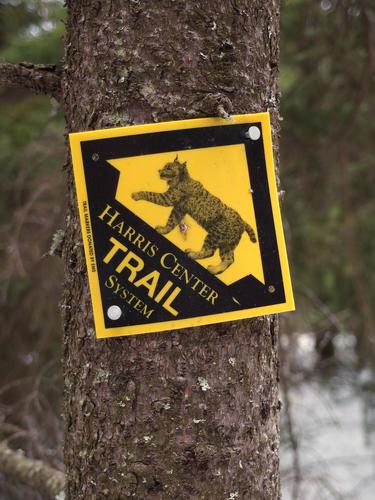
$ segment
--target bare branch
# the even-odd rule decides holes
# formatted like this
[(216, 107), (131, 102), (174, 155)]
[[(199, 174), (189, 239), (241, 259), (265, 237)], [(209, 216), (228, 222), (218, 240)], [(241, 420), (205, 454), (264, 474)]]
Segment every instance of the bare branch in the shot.
[(39, 460), (27, 458), (20, 452), (13, 451), (4, 442), (0, 444), (0, 472), (10, 478), (33, 488), (39, 492), (45, 494), (49, 499), (54, 499), (61, 494), (64, 488), (65, 479), (65, 475), (61, 472), (48, 466)]
[(17, 64), (5, 63), (0, 63), (0, 86), (21, 88), (28, 89), (38, 94), (42, 93), (54, 97), (57, 101), (61, 100), (62, 93), (61, 88), (61, 72), (53, 65), (37, 65), (29, 63), (21, 63)]

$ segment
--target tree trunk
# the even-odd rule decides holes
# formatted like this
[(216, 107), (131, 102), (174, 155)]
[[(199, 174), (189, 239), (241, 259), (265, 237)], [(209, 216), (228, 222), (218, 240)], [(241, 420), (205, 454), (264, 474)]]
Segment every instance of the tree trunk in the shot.
[[(65, 432), (66, 491), (68, 499), (123, 499), (128, 497), (140, 499), (279, 499), (277, 319), (269, 317), (177, 331), (103, 340), (95, 339), (71, 164), (67, 168), (69, 206), (64, 253), (66, 276), (63, 304), (64, 324)], [(224, 109), (235, 114), (271, 110), (274, 134), (278, 129), (276, 74), (278, 61), (279, 0), (227, 0), (99, 1), (67, 0), (68, 11), (63, 99), (69, 132), (217, 114)]]

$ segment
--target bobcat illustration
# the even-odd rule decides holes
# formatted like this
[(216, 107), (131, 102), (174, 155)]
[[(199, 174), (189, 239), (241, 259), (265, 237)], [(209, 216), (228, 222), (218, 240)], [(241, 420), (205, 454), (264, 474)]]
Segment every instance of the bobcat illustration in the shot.
[(210, 257), (219, 249), (221, 261), (218, 265), (208, 267), (208, 271), (215, 275), (224, 272), (234, 261), (234, 252), (245, 230), (254, 244), (257, 240), (253, 229), (241, 217), (237, 212), (208, 191), (200, 182), (191, 178), (188, 171), (186, 162), (180, 163), (177, 155), (173, 162), (166, 163), (164, 167), (159, 171), (160, 178), (166, 181), (169, 187), (166, 192), (161, 193), (141, 191), (131, 194), (134, 200), (144, 200), (159, 205), (173, 208), (165, 226), (158, 226), (154, 229), (161, 234), (167, 234), (180, 224), (185, 215), (189, 215), (208, 233), (200, 250), (196, 251), (190, 249), (184, 250), (191, 259), (204, 259)]

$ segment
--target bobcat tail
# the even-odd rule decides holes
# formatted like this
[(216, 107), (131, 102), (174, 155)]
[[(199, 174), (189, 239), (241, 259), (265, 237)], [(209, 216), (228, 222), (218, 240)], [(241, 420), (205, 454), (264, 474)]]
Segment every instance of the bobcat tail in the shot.
[(258, 242), (257, 241), (256, 235), (255, 235), (254, 231), (251, 226), (246, 223), (245, 224), (245, 230), (249, 236), (250, 240), (254, 243)]

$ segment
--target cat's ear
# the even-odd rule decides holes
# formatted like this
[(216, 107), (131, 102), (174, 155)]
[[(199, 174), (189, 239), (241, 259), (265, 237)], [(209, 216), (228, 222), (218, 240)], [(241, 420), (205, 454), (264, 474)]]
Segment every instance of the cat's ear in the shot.
[(186, 161), (182, 163), (180, 163), (180, 167), (181, 177), (182, 180), (187, 178), (188, 174), (187, 167), (187, 163)]
[(175, 160), (174, 158), (174, 162), (178, 161), (178, 155), (177, 153)]

